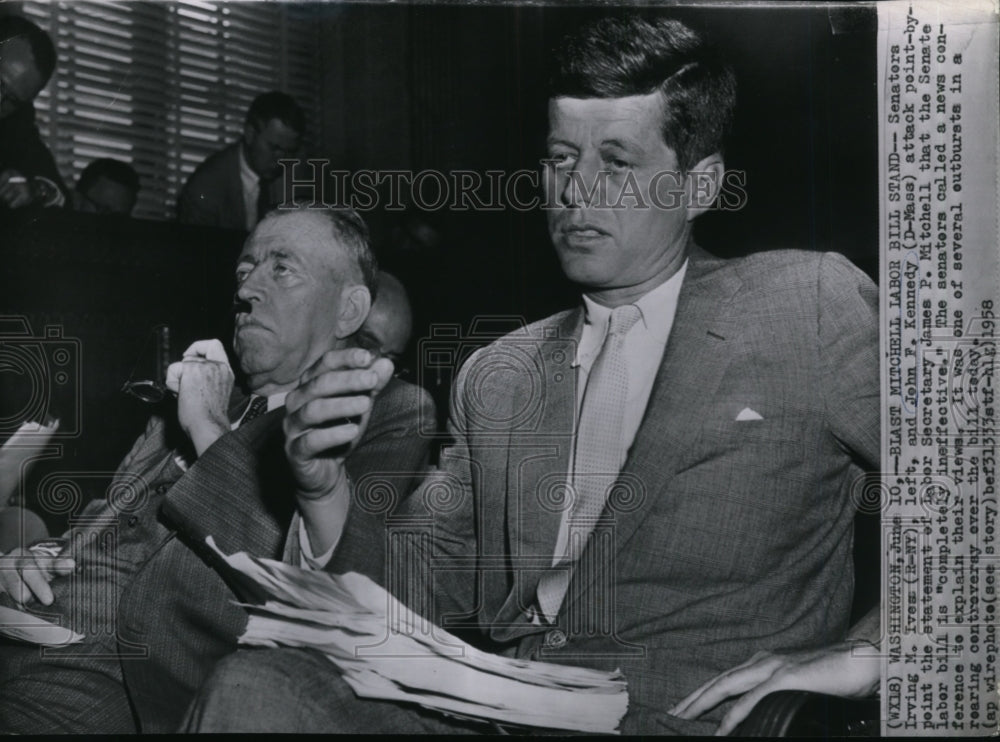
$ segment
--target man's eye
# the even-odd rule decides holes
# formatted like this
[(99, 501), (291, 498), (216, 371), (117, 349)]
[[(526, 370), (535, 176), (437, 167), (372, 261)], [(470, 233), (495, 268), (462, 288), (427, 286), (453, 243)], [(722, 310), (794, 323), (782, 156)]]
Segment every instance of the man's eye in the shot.
[(555, 152), (549, 154), (547, 158), (547, 164), (554, 167), (558, 167), (571, 163), (573, 158), (571, 154), (567, 152)]
[(242, 283), (246, 279), (249, 274), (249, 271), (244, 269), (236, 271), (236, 279), (237, 283)]
[(275, 274), (280, 275), (285, 275), (290, 274), (291, 270), (288, 266), (281, 263), (277, 263), (274, 267)]
[(607, 162), (613, 169), (618, 170), (623, 170), (628, 169), (631, 167), (630, 163), (626, 161), (619, 158), (610, 158)]

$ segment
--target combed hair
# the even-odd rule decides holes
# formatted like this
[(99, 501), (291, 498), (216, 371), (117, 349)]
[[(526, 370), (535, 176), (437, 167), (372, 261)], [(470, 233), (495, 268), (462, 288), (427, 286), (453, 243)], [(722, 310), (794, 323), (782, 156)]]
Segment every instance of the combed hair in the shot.
[(139, 177), (130, 164), (110, 158), (99, 158), (88, 164), (79, 177), (76, 187), (78, 191), (85, 192), (101, 178), (104, 177), (121, 185), (133, 192), (138, 192), (140, 186)]
[(259, 128), (265, 126), (271, 119), (277, 119), (300, 135), (305, 131), (305, 114), (293, 97), (278, 91), (271, 91), (259, 95), (253, 100), (247, 112), (246, 123)]
[(17, 38), (24, 38), (29, 45), (35, 63), (45, 82), (49, 80), (55, 68), (57, 60), (57, 53), (54, 45), (49, 35), (33, 22), (24, 17), (15, 15), (2, 15), (0, 19), (0, 43), (7, 40)]
[(576, 29), (564, 38), (555, 52), (555, 64), (549, 82), (549, 97), (598, 98), (616, 98), (660, 92), (664, 99), (664, 119), (662, 133), (665, 142), (676, 154), (679, 166), (685, 171), (709, 155), (722, 152), (732, 126), (736, 92), (735, 76), (719, 55), (702, 37), (679, 21), (663, 18), (649, 20), (636, 15), (605, 17)]

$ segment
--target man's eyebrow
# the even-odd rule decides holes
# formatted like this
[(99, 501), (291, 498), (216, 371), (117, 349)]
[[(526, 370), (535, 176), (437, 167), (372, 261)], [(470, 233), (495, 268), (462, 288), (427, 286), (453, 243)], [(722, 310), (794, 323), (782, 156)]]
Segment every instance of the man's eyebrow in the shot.
[(629, 151), (638, 152), (645, 152), (644, 148), (638, 143), (633, 141), (614, 138), (601, 140), (601, 146), (610, 146)]
[(559, 144), (575, 149), (578, 147), (571, 142), (560, 138), (552, 137), (547, 138), (547, 145), (550, 146), (554, 145)]
[(294, 261), (298, 262), (299, 258), (295, 253), (286, 251), (281, 249), (274, 249), (267, 251), (265, 257), (279, 260), (290, 261)]

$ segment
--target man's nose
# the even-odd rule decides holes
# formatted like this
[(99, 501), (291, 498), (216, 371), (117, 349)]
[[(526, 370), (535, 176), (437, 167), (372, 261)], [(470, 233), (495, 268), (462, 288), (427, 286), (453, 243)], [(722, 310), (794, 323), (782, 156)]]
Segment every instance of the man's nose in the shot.
[(238, 285), (236, 291), (236, 298), (241, 301), (247, 302), (260, 300), (262, 296), (262, 287), (260, 278), (258, 276), (258, 271), (255, 267)]
[(560, 196), (563, 206), (579, 208), (591, 206), (600, 199), (604, 186), (599, 162), (592, 158), (580, 158), (573, 169), (564, 172)]

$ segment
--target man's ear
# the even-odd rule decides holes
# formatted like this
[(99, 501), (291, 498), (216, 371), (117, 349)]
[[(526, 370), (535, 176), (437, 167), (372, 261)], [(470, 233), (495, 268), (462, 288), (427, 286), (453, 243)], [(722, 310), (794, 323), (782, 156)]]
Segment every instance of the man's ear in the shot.
[(691, 221), (710, 209), (718, 198), (722, 188), (725, 174), (725, 167), (722, 155), (715, 153), (704, 158), (688, 170), (685, 181), (685, 192), (687, 208), (687, 220)]
[(371, 296), (369, 290), (363, 285), (351, 285), (345, 287), (341, 293), (340, 303), (338, 314), (337, 335), (338, 339), (345, 339), (358, 331), (368, 317), (371, 307)]

